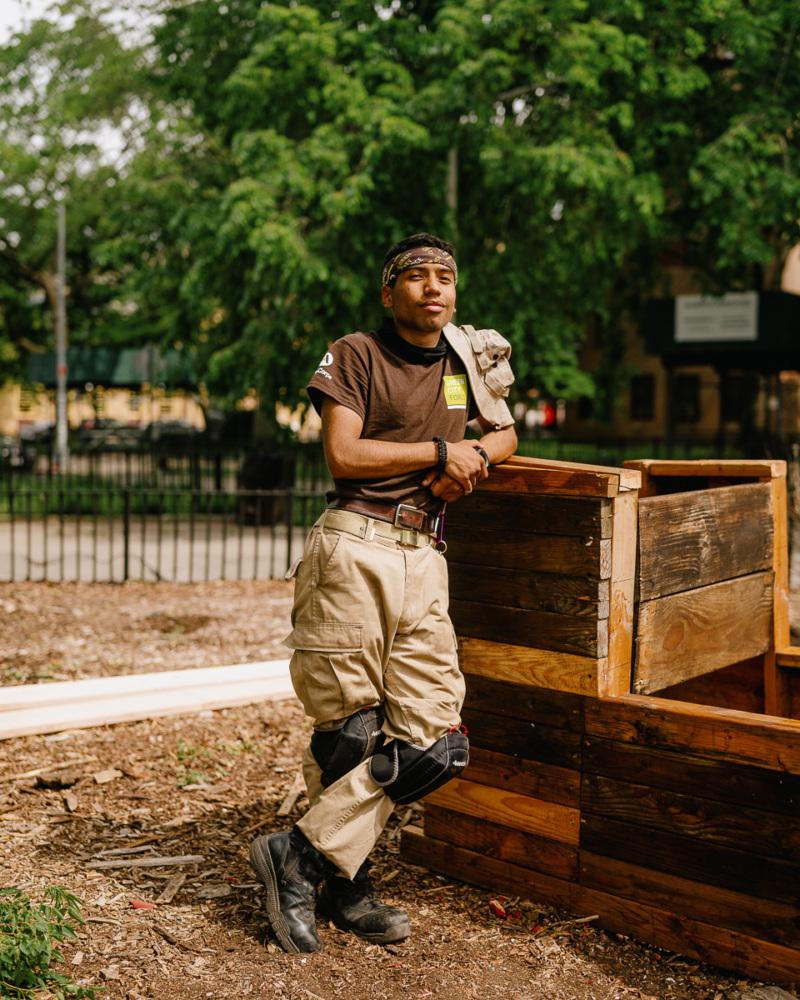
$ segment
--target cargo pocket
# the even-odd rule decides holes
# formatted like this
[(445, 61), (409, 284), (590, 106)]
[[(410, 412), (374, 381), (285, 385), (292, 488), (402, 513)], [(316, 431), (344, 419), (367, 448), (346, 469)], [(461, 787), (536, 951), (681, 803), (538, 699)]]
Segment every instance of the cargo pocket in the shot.
[(360, 709), (375, 704), (380, 700), (376, 686), (370, 677), (364, 660), (362, 625), (330, 622), (298, 622), (284, 644), (294, 651), (290, 666), (293, 685), (307, 713), (317, 724), (348, 717)]

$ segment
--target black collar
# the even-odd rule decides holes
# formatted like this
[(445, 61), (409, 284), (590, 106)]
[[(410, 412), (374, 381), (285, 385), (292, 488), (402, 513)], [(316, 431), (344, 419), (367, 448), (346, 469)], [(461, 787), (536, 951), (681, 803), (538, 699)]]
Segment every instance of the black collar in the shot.
[(442, 360), (447, 355), (448, 342), (442, 333), (436, 346), (432, 348), (419, 348), (400, 336), (396, 331), (393, 318), (385, 317), (377, 331), (384, 343), (397, 355), (409, 363), (417, 364), (430, 365)]

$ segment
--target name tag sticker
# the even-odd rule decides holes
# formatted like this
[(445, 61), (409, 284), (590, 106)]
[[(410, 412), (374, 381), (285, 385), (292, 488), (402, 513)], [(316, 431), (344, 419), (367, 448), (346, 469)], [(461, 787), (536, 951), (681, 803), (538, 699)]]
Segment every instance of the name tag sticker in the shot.
[(464, 375), (443, 375), (445, 401), (448, 409), (466, 409), (468, 400), (467, 377), (464, 373)]

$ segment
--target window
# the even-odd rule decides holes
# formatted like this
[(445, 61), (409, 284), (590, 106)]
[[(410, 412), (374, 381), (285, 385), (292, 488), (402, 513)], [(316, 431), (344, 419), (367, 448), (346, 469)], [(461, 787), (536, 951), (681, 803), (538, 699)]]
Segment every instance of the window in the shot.
[(674, 376), (671, 383), (671, 415), (674, 422), (679, 423), (697, 423), (700, 419), (700, 379), (698, 375), (692, 374), (680, 374)]
[(654, 419), (655, 378), (652, 373), (635, 375), (631, 378), (630, 391), (630, 418), (635, 421), (648, 421)]

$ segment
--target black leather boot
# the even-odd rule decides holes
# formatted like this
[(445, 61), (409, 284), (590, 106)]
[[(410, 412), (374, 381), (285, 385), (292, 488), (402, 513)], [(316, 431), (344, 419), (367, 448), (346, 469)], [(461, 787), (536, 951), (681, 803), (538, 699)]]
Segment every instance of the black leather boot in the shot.
[(351, 932), (373, 944), (386, 944), (401, 941), (409, 936), (410, 930), (407, 915), (402, 911), (382, 902), (377, 895), (369, 874), (370, 864), (366, 860), (361, 866), (352, 881), (340, 876), (333, 876), (326, 879), (321, 888), (318, 901), (320, 911), (340, 928)]
[(267, 890), (267, 914), (271, 927), (284, 950), (291, 953), (322, 951), (322, 945), (316, 932), (314, 911), (318, 884), (336, 870), (335, 866), (316, 850), (301, 832), (294, 830), (259, 837), (250, 844), (250, 860), (256, 874)]

